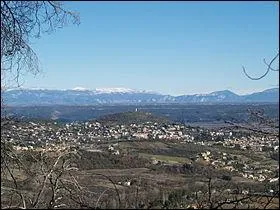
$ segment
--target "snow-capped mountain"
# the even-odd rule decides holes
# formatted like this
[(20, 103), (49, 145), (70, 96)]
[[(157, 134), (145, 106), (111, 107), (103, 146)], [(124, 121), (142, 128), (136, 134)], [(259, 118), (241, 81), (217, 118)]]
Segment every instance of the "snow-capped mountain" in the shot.
[(128, 88), (120, 88), (122, 87), (116, 88), (103, 88), (89, 89), (82, 87), (76, 87), (70, 90), (79, 91), (90, 91), (97, 94), (110, 93), (134, 93), (143, 92), (145, 91), (141, 91)]
[(127, 88), (96, 88), (95, 91), (97, 93), (101, 93), (99, 94), (104, 93), (133, 93), (142, 92), (140, 91), (139, 91)]
[(228, 90), (218, 91), (207, 94), (200, 94), (176, 96), (166, 95), (148, 91), (136, 90), (125, 88), (98, 88), (91, 90), (81, 87), (77, 87), (70, 90), (59, 90), (37, 89), (11, 89), (4, 92), (2, 96), (6, 104), (15, 106), (38, 105), (80, 105), (125, 104), (166, 104), (177, 103), (181, 104), (188, 103), (228, 103), (273, 102), (279, 102), (279, 88), (268, 89), (262, 92), (254, 93), (246, 95), (238, 95)]
[(71, 90), (81, 91), (85, 91), (89, 90), (83, 87), (76, 87)]
[(202, 94), (188, 95), (178, 96), (176, 99), (176, 101), (184, 103), (184, 102), (195, 103), (204, 103), (227, 102), (240, 102), (240, 96), (228, 90), (223, 90), (225, 91), (218, 91), (207, 94)]

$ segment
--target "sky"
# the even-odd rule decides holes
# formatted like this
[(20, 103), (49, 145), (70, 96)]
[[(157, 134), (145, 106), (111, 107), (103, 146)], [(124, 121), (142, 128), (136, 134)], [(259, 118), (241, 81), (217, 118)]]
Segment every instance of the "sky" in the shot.
[(90, 89), (119, 87), (151, 91), (165, 94), (176, 95), (204, 93), (227, 89), (239, 94), (245, 94), (279, 86), (279, 72), (270, 72), (263, 80), (254, 81), (247, 78), (242, 71), (242, 65), (246, 67), (248, 73), (255, 77), (262, 75), (267, 69), (263, 62), (263, 58), (269, 60), (273, 58), (278, 50), (279, 42), (279, 3), (275, 1), (255, 2), (163, 2), (74, 2), (63, 2), (67, 9), (79, 12), (81, 22), (79, 26), (69, 24), (51, 34), (45, 34), (39, 39), (32, 40), (32, 45), (40, 60), (41, 73), (35, 77), (31, 75), (25, 75), (23, 87), (29, 88), (70, 89), (77, 87), (82, 87)]

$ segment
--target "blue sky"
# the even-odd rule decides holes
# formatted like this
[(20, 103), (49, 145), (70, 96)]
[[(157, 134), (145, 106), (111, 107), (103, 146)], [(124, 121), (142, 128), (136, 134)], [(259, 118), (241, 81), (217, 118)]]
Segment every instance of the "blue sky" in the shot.
[(279, 85), (278, 73), (272, 72), (264, 79), (257, 81), (249, 80), (242, 72), (242, 65), (246, 66), (248, 72), (253, 76), (260, 76), (266, 69), (261, 59), (272, 59), (278, 50), (279, 40), (279, 15), (278, 11), (279, 3), (275, 2), (121, 2), (76, 2), (64, 2), (66, 7), (80, 13), (81, 24), (79, 26), (71, 25), (58, 30), (50, 35), (44, 34), (41, 39), (32, 40), (33, 46), (39, 57), (42, 70), (40, 74), (35, 77), (29, 74), (25, 78), (24, 87), (41, 87), (46, 88), (69, 89), (79, 86), (87, 88), (122, 87), (140, 90), (150, 90), (162, 93), (174, 95), (201, 93), (207, 93), (212, 91), (228, 89), (240, 94), (248, 93), (274, 87)]

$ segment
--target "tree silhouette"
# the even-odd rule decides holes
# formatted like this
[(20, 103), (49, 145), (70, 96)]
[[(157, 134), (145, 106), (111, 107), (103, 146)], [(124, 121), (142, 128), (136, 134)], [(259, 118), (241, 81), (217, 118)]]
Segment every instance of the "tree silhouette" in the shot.
[(279, 65), (276, 69), (271, 66), (275, 63), (276, 60), (279, 56), (279, 51), (268, 64), (265, 58), (263, 60), (264, 64), (268, 67), (267, 68), (266, 72), (262, 75), (258, 77), (253, 77), (249, 75), (246, 71), (245, 67), (243, 66), (242, 66), (244, 74), (250, 79), (253, 80), (259, 80), (263, 78), (271, 71), (278, 71), (279, 73)]
[(39, 73), (39, 67), (38, 58), (29, 41), (34, 38), (39, 38), (44, 33), (50, 33), (54, 31), (58, 28), (61, 28), (69, 22), (75, 24), (79, 24), (79, 16), (74, 12), (66, 10), (61, 2), (55, 1), (1, 1), (1, 85), (1, 90), (8, 85), (12, 85), (15, 81), (17, 86), (20, 86), (20, 80), (22, 75), (27, 72), (34, 74)]

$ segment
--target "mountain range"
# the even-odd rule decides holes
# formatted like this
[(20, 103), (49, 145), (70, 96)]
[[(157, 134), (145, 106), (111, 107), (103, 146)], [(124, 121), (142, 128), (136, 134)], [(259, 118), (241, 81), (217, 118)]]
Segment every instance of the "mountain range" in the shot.
[(133, 104), (186, 104), (190, 103), (201, 104), (230, 103), (274, 103), (279, 102), (279, 88), (268, 89), (263, 91), (245, 95), (238, 95), (228, 90), (218, 91), (207, 94), (199, 94), (175, 96), (167, 95), (146, 91), (140, 91), (123, 88), (109, 88), (90, 90), (78, 87), (70, 90), (31, 89), (11, 89), (2, 93), (2, 98), (4, 99), (4, 103), (11, 106), (22, 106), (45, 105), (90, 105)]

